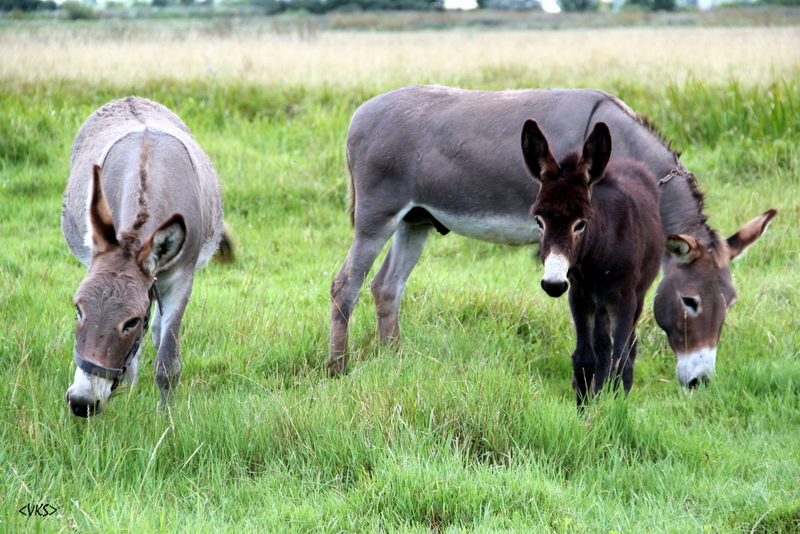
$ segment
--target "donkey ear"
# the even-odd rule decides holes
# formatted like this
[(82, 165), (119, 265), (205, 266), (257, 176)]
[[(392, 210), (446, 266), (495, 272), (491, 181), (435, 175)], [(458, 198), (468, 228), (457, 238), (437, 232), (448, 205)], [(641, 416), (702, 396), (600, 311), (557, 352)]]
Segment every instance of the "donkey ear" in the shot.
[(582, 160), (587, 166), (587, 170), (589, 178), (588, 184), (591, 185), (597, 181), (602, 177), (609, 160), (612, 148), (611, 136), (607, 125), (599, 121), (584, 142), (582, 156)]
[(765, 232), (769, 224), (778, 212), (774, 209), (770, 209), (761, 215), (748, 222), (736, 233), (727, 239), (728, 244), (730, 248), (730, 259), (732, 260), (741, 254)]
[(521, 141), (523, 156), (526, 166), (533, 177), (539, 181), (543, 181), (543, 176), (557, 176), (560, 170), (558, 163), (549, 148), (547, 140), (535, 120), (528, 119), (523, 126)]
[(91, 227), (91, 247), (92, 255), (96, 255), (106, 251), (112, 246), (118, 243), (113, 223), (113, 219), (110, 208), (102, 188), (101, 178), (102, 170), (100, 165), (94, 164), (93, 171), (91, 195), (89, 209), (89, 216)]
[(700, 247), (695, 239), (687, 235), (677, 235), (673, 234), (666, 237), (666, 248), (669, 253), (678, 260), (679, 264), (686, 265), (691, 263), (701, 255)]
[(174, 214), (163, 224), (152, 235), (142, 246), (137, 257), (139, 263), (145, 272), (153, 276), (177, 256), (182, 250), (186, 240), (186, 224), (181, 214)]

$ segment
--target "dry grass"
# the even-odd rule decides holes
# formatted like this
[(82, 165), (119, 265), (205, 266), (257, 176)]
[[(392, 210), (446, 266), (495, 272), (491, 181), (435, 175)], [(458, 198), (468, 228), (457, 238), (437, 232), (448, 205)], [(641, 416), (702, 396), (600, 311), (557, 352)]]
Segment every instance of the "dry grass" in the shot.
[(658, 79), (679, 82), (688, 77), (712, 81), (734, 78), (745, 83), (795, 77), (800, 69), (800, 31), (796, 28), (650, 28), (536, 31), (469, 31), (375, 33), (322, 31), (279, 33), (270, 30), (212, 33), (201, 28), (176, 30), (165, 27), (138, 32), (120, 26), (76, 29), (51, 27), (44, 33), (26, 29), (5, 28), (0, 34), (0, 79), (23, 86), (75, 80), (92, 84), (128, 87), (155, 80), (178, 79), (186, 82), (217, 77), (223, 82), (231, 79), (266, 84), (357, 86), (383, 88), (412, 83), (436, 83), (478, 85), (500, 73), (507, 79), (535, 80), (538, 86), (571, 86), (578, 82), (599, 85), (608, 80), (627, 80), (652, 84)]

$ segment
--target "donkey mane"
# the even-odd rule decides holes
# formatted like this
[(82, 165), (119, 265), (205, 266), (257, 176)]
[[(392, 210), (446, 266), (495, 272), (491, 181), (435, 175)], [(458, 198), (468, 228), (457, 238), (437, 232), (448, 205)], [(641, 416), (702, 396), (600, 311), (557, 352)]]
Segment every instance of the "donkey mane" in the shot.
[(696, 175), (682, 167), (673, 171), (658, 183), (662, 188), (672, 181), (677, 179), (684, 184), (694, 204), (698, 221), (697, 227), (691, 236), (701, 241), (719, 267), (727, 261), (729, 249), (727, 242), (720, 234), (707, 223), (709, 217), (705, 213), (705, 195), (699, 187)]
[[(634, 111), (621, 100), (615, 96), (606, 93), (606, 97), (619, 107), (627, 114), (656, 137), (662, 145), (675, 155), (676, 159), (680, 157), (681, 152), (674, 149), (671, 145), (671, 141), (664, 137), (651, 119), (647, 116)], [(589, 125), (588, 123), (584, 137), (589, 133)], [(596, 110), (596, 109), (592, 111), (592, 116)], [(596, 105), (599, 107), (599, 103)]]
[[(684, 170), (676, 170), (673, 174), (682, 177), (690, 189), (692, 196), (696, 203), (698, 211), (704, 215), (704, 221), (708, 218), (704, 213), (705, 205), (704, 206), (705, 199), (705, 195), (699, 188), (696, 176), (692, 172)], [(669, 178), (666, 178), (662, 181), (668, 181)]]
[(139, 174), (139, 183), (138, 200), (139, 210), (135, 220), (131, 228), (136, 234), (147, 221), (149, 217), (148, 206), (146, 194), (149, 179), (148, 164), (150, 145), (150, 136), (149, 131), (146, 127), (143, 132), (142, 141), (142, 146), (140, 155)]
[(141, 106), (141, 103), (134, 97), (129, 96), (122, 101), (127, 105), (129, 113), (140, 122), (145, 125), (145, 121), (141, 115), (137, 106)]
[(664, 137), (660, 130), (648, 116), (639, 114), (634, 114), (635, 118), (637, 122), (653, 133), (662, 144), (666, 148), (674, 154), (678, 159), (681, 155), (681, 152), (673, 149), (671, 140)]
[[(663, 187), (667, 183), (676, 178), (681, 179), (685, 185), (695, 208), (698, 225), (694, 236), (704, 243), (717, 264), (722, 264), (727, 257), (728, 251), (727, 241), (718, 234), (707, 222), (709, 217), (705, 213), (705, 195), (699, 187), (696, 176), (691, 172), (678, 160), (678, 168), (659, 181), (659, 186)], [(609, 95), (610, 99), (657, 138), (663, 146), (676, 156), (676, 161), (682, 153), (673, 148), (670, 141), (663, 136), (650, 118), (645, 115), (637, 113), (626, 106), (621, 100)]]
[[(139, 234), (140, 230), (146, 223), (150, 216), (148, 209), (148, 201), (146, 193), (148, 187), (149, 177), (148, 163), (150, 148), (150, 132), (146, 126), (142, 132), (142, 144), (140, 152), (138, 173), (139, 177), (137, 196), (138, 210), (135, 218), (130, 228), (119, 232), (118, 243), (121, 248), (124, 257), (131, 258), (135, 256), (141, 246), (141, 240)], [(131, 105), (131, 113), (138, 115), (134, 107)]]
[(697, 227), (693, 233), (695, 238), (702, 242), (718, 266), (723, 266), (728, 256), (729, 248), (726, 240), (717, 233), (707, 222), (709, 217), (705, 213), (705, 195), (699, 187), (696, 176), (686, 168), (678, 159), (681, 153), (673, 148), (670, 141), (663, 136), (653, 122), (646, 116), (634, 112), (618, 99), (611, 97), (615, 102), (642, 126), (650, 132), (660, 141), (662, 145), (675, 155), (679, 167), (658, 182), (661, 187), (677, 177), (683, 182), (696, 210)]

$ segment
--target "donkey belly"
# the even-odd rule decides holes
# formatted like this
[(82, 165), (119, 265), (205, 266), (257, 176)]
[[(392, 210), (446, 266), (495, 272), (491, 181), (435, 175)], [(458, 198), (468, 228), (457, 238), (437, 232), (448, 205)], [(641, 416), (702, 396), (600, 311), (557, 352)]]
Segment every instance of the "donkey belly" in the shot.
[(539, 238), (539, 233), (532, 219), (527, 214), (511, 213), (504, 214), (490, 213), (458, 213), (427, 206), (419, 206), (424, 208), (444, 226), (455, 233), (471, 238), (492, 243), (514, 245), (518, 246), (538, 242)]

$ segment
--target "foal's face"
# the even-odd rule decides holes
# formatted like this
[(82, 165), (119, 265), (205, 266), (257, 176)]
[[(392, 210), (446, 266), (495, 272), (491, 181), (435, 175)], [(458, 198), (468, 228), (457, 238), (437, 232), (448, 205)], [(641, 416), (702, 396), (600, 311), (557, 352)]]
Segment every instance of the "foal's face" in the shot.
[(568, 289), (568, 270), (577, 263), (586, 229), (590, 223), (591, 207), (589, 196), (589, 189), (581, 175), (553, 182), (543, 183), (536, 201), (531, 209), (540, 234), (540, 256), (544, 265), (544, 275), (541, 281), (541, 286), (550, 297), (559, 297)]
[(584, 238), (592, 216), (591, 193), (593, 185), (602, 179), (611, 151), (611, 138), (607, 125), (598, 122), (585, 141), (581, 153), (573, 152), (564, 157), (560, 163), (556, 161), (543, 134), (534, 120), (528, 120), (523, 127), (522, 140), (522, 150), (525, 163), (532, 177), (540, 182), (539, 194), (530, 211), (540, 232), (540, 253), (546, 271), (540, 285), (552, 297), (559, 297), (568, 289), (568, 271), (577, 263)]

